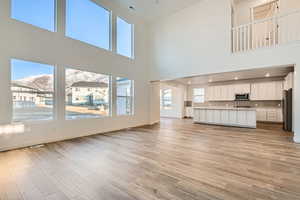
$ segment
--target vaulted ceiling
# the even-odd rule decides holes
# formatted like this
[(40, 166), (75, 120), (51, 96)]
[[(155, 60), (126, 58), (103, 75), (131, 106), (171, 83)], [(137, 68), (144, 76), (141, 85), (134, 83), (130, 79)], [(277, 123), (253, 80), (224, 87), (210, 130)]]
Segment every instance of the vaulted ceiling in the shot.
[(177, 11), (192, 5), (202, 0), (111, 0), (113, 1), (120, 5), (129, 9), (129, 6), (132, 6), (136, 9), (131, 12), (136, 12), (138, 16), (139, 15), (148, 20), (154, 20), (160, 17), (166, 16), (171, 14)]

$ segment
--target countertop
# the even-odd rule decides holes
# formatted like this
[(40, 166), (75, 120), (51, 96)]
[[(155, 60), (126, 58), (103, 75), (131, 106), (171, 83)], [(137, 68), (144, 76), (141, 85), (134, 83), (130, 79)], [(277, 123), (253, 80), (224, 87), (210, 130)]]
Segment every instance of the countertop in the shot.
[(205, 107), (193, 107), (193, 109), (199, 109), (214, 110), (235, 110), (240, 111), (238, 110), (245, 111), (256, 111), (256, 108), (248, 108), (244, 107), (246, 108), (241, 107), (237, 108), (239, 107), (223, 107), (219, 106), (221, 107), (215, 106), (207, 106)]

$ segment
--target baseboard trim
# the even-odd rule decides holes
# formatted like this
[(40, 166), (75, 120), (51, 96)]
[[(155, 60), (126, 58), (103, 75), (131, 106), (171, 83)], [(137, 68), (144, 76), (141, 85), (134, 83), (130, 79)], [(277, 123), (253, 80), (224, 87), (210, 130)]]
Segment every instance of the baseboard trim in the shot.
[(80, 135), (73, 137), (65, 137), (57, 138), (49, 140), (42, 140), (38, 142), (33, 142), (27, 143), (20, 145), (6, 147), (0, 148), (0, 152), (3, 152), (15, 150), (27, 148), (32, 146), (49, 144), (53, 143), (66, 141), (74, 139), (82, 138), (91, 136), (95, 135), (99, 135), (104, 134), (116, 132), (133, 128), (144, 127), (142, 126), (151, 125), (148, 123), (143, 124), (145, 123), (131, 127), (129, 127), (118, 129), (101, 132), (95, 133), (88, 133), (84, 135)]

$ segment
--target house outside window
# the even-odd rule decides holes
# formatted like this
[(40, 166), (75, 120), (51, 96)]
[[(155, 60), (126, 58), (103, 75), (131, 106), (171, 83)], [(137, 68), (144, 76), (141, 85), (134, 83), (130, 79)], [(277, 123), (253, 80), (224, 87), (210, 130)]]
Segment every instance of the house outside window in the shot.
[(102, 74), (68, 68), (66, 71), (66, 98), (66, 119), (78, 119), (97, 118), (101, 117), (110, 116), (111, 97), (110, 92), (110, 76)]
[(126, 78), (123, 78), (119, 77), (115, 80), (117, 81), (116, 86), (117, 84), (117, 115), (132, 115), (133, 113), (133, 107), (134, 99), (133, 101), (134, 95), (134, 83), (133, 81)]

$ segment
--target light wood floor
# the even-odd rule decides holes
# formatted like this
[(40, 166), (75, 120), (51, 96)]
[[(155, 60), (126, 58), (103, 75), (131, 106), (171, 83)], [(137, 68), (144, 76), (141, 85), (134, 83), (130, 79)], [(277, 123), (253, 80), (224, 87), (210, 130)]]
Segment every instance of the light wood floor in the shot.
[(157, 125), (116, 132), (49, 144), (42, 148), (30, 149), (24, 149), (0, 153), (0, 199), (49, 200), (129, 200), (133, 199), (142, 200), (168, 199), (173, 200), (222, 200), (242, 200), (247, 199), (264, 200), (283, 200), (300, 200), (300, 146), (291, 142), (292, 134), (281, 131), (279, 125), (268, 125), (260, 124), (258, 129), (228, 128), (224, 127), (193, 124), (191, 120), (162, 119), (161, 125)]

